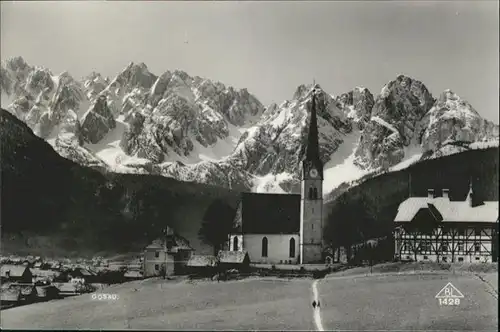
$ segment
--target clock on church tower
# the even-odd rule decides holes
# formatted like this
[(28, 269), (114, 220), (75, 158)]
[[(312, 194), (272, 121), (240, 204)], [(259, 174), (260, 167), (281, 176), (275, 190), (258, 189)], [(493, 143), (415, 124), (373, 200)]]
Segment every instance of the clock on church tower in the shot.
[(313, 169), (312, 167), (309, 171), (309, 174), (311, 178), (317, 178), (319, 174), (317, 169), (313, 167)]
[(305, 264), (318, 263), (322, 262), (323, 244), (323, 220), (322, 216), (323, 206), (322, 194), (323, 178), (323, 165), (320, 158), (315, 97), (313, 92), (311, 104), (309, 128), (304, 158), (302, 162), (301, 201), (301, 218), (300, 251), (301, 249), (300, 263)]

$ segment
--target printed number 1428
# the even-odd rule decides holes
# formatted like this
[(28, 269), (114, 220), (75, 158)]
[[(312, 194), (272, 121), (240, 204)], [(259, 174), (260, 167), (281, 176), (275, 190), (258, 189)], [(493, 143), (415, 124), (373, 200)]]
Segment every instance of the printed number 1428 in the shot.
[(459, 305), (460, 303), (460, 298), (440, 298), (439, 301), (439, 305), (446, 305), (450, 306)]

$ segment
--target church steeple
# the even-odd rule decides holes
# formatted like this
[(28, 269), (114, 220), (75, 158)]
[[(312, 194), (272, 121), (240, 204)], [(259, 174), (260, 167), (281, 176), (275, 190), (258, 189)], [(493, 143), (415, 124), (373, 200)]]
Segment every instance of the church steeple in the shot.
[(323, 178), (323, 167), (320, 156), (318, 134), (317, 117), (316, 106), (317, 108), (316, 95), (315, 90), (316, 86), (314, 86), (312, 93), (310, 112), (311, 113), (309, 122), (308, 133), (303, 162), (304, 175), (313, 167), (317, 170), (321, 178)]
[(316, 92), (317, 85), (313, 86), (309, 125), (306, 144), (302, 163), (301, 200), (301, 218), (300, 241), (300, 263), (305, 264), (323, 262), (323, 166), (320, 157), (317, 120), (317, 108), (318, 102)]

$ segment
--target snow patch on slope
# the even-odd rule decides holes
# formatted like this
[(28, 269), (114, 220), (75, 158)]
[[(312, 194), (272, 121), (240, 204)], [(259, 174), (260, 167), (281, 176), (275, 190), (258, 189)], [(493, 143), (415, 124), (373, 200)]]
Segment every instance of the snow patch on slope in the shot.
[(399, 133), (397, 129), (395, 127), (384, 120), (377, 116), (372, 116), (370, 120), (374, 121), (383, 126), (396, 133)]
[(493, 141), (477, 142), (471, 143), (469, 146), (469, 148), (474, 149), (485, 149), (489, 148), (498, 147), (500, 146), (499, 141), (500, 140), (491, 140)]
[(361, 136), (361, 132), (356, 130), (349, 134), (345, 135), (343, 143), (339, 147), (332, 155), (330, 161), (324, 165), (324, 174), (323, 193), (326, 195), (343, 183), (354, 181), (369, 173), (369, 170), (364, 170), (354, 164), (355, 155), (354, 152)]
[(262, 193), (288, 193), (282, 189), (278, 184), (287, 181), (293, 180), (293, 174), (284, 172), (279, 174), (268, 174), (264, 176), (255, 177), (254, 181), (254, 185), (251, 192)]
[(5, 93), (4, 92), (0, 92), (1, 98), (0, 102), (0, 106), (5, 109), (7, 108), (7, 106), (11, 104), (14, 100), (14, 95), (9, 96)]
[(92, 152), (96, 156), (105, 162), (113, 170), (119, 172), (123, 172), (123, 166), (130, 164), (146, 164), (151, 162), (147, 159), (143, 158), (139, 158), (136, 156), (129, 156), (120, 148), (120, 141), (128, 127), (128, 125), (124, 120), (124, 116), (119, 116), (116, 120), (116, 128), (109, 132), (100, 142), (95, 144), (87, 143), (84, 146)]
[(423, 153), (421, 146), (417, 144), (410, 144), (409, 146), (405, 147), (404, 148), (404, 159), (400, 162), (394, 166), (390, 167), (390, 171), (396, 171), (404, 169), (419, 161), (422, 157)]

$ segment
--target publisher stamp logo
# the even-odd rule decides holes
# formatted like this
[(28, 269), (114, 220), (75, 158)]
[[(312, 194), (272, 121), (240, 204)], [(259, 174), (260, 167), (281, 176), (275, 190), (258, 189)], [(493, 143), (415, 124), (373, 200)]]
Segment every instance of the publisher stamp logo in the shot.
[(435, 297), (437, 300), (438, 298), (439, 305), (444, 306), (442, 305), (449, 306), (457, 306), (459, 305), (462, 298), (464, 298), (464, 296), (450, 281), (445, 287), (441, 289)]
[(91, 295), (91, 299), (94, 300), (101, 300), (99, 301), (106, 300), (118, 300), (118, 298), (119, 298), (117, 294), (112, 294), (98, 293), (94, 293)]

